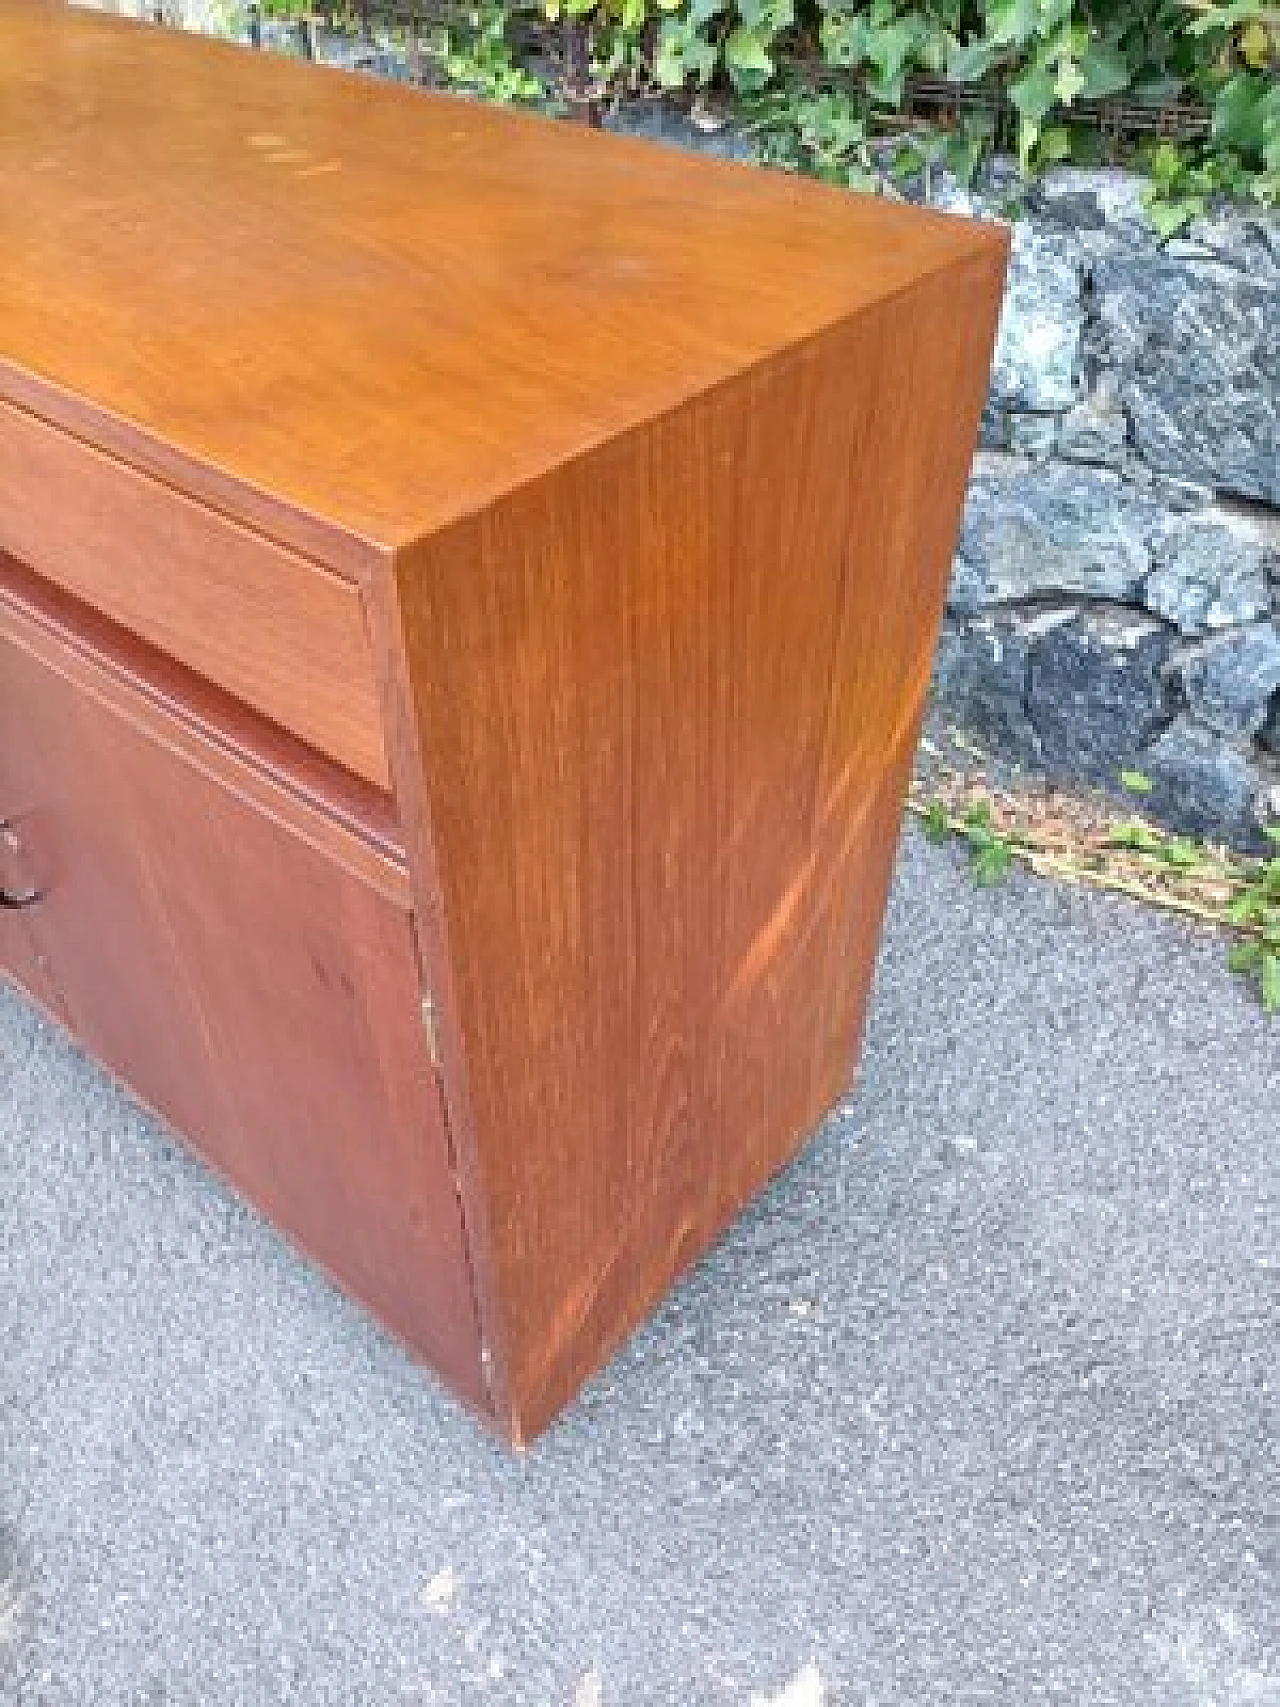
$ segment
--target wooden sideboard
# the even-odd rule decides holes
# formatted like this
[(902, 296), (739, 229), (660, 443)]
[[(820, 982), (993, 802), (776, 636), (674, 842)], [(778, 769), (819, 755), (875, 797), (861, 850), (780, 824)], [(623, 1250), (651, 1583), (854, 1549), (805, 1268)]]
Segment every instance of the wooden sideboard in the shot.
[(809, 1133), (849, 1085), (993, 342), (1007, 249), (1003, 232), (799, 181), (102, 17), (0, 0), (0, 959), (9, 975), (513, 1441), (540, 1430)]

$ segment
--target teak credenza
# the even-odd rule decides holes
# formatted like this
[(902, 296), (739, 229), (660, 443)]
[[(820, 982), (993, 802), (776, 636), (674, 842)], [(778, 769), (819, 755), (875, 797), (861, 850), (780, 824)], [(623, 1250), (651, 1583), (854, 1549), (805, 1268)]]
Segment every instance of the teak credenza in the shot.
[(1006, 259), (1002, 232), (794, 180), (102, 17), (0, 0), (0, 959), (10, 976), (508, 1436), (524, 1441), (548, 1422), (811, 1130), (849, 1083), (988, 368)]

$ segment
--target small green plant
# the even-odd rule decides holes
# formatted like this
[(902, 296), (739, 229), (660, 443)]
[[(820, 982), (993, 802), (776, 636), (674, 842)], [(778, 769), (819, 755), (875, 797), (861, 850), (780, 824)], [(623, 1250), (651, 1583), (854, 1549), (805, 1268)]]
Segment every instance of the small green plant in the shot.
[(1210, 881), (1221, 890), (1217, 921), (1232, 931), (1234, 937), (1228, 956), (1232, 971), (1256, 976), (1265, 1010), (1280, 1013), (1280, 829), (1272, 828), (1264, 832), (1277, 852), (1263, 861), (1237, 860), (1225, 865), (1219, 855), (1215, 860), (1202, 845), (1188, 838), (1167, 836), (1142, 823), (1118, 825), (1109, 839), (1112, 846), (1127, 849), (1178, 874), (1192, 876), (1208, 866)]
[(951, 828), (950, 818), (945, 805), (940, 799), (934, 798), (928, 802), (923, 815), (923, 828), (927, 839), (935, 845), (941, 845), (947, 841)]
[(936, 844), (944, 842), (953, 834), (967, 842), (970, 856), (970, 867), (975, 883), (981, 887), (991, 887), (1003, 881), (1010, 871), (1016, 852), (1016, 838), (994, 827), (989, 802), (976, 800), (959, 816), (949, 813), (943, 801), (936, 798), (929, 802), (923, 815), (925, 835)]
[[(944, 782), (931, 794), (922, 779), (913, 784), (908, 803), (932, 843), (962, 840), (968, 844), (973, 879), (982, 887), (1001, 882), (1016, 860), (1040, 875), (1120, 893), (1228, 933), (1230, 940), (1228, 958), (1231, 969), (1255, 982), (1265, 1012), (1280, 1015), (1280, 827), (1265, 831), (1272, 852), (1261, 860), (1161, 830), (1140, 818), (1116, 822), (1104, 801), (1066, 803), (1057, 795), (1049, 806), (1042, 796), (992, 792), (980, 771), (971, 778), (952, 767), (944, 767)], [(985, 755), (957, 743), (957, 749), (981, 760)]]
[(1154, 853), (1159, 851), (1163, 841), (1160, 834), (1139, 820), (1131, 823), (1124, 823), (1114, 829), (1109, 839), (1111, 845), (1117, 848), (1124, 848), (1139, 852)]
[(978, 802), (969, 808), (961, 821), (958, 832), (969, 842), (970, 864), (974, 880), (980, 887), (990, 887), (1002, 882), (1009, 872), (1014, 856), (1014, 841), (994, 828), (990, 807), (984, 802)]
[(1266, 832), (1276, 851), (1268, 860), (1258, 862), (1228, 910), (1229, 922), (1241, 933), (1231, 947), (1229, 959), (1233, 971), (1256, 980), (1264, 1009), (1270, 1013), (1280, 1013), (1280, 829), (1271, 829)]
[(1109, 845), (1116, 848), (1126, 848), (1138, 853), (1150, 855), (1177, 871), (1190, 872), (1197, 870), (1204, 863), (1205, 851), (1199, 844), (1185, 837), (1169, 837), (1140, 821), (1119, 825), (1109, 836)]

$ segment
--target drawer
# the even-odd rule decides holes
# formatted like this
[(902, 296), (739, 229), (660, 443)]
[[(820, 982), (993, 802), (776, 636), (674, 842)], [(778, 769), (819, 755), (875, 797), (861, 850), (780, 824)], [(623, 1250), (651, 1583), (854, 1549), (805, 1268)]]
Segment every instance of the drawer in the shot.
[(0, 404), (0, 547), (222, 688), (353, 773), (386, 790), (389, 780), (377, 687), (358, 586), (9, 404)]
[(78, 1041), (178, 1130), (207, 1161), (478, 1405), (484, 1404), (481, 1356), (443, 1098), (427, 1038), (413, 918), (402, 854), (355, 803), (343, 772), (330, 811), (312, 770), (300, 778), (246, 754), (242, 721), (233, 742), (220, 726), (172, 703), (172, 678), (147, 673), (143, 649), (125, 635), (116, 652), (99, 645), (105, 626), (69, 629), (44, 604), (0, 593), (0, 818), (6, 823), (6, 881), (28, 904), (0, 908), (0, 969), (70, 1028)]

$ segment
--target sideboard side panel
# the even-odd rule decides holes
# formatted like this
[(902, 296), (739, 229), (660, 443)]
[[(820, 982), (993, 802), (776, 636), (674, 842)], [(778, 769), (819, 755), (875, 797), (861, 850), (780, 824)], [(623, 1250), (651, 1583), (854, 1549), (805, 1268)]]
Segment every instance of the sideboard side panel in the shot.
[(821, 1119), (850, 1081), (993, 343), (1005, 248), (994, 233), (989, 248), (527, 487), (404, 555), (396, 565), (403, 644), (410, 676), (470, 1100), (468, 1123), (459, 1133), (489, 1218), (476, 1258), (492, 1265), (513, 1434), (540, 1429)]

